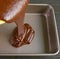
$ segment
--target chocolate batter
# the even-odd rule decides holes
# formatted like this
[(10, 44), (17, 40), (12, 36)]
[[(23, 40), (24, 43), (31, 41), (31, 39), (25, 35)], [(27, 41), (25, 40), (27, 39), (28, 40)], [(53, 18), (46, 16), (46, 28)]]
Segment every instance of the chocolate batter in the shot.
[(19, 47), (27, 44), (31, 44), (30, 43), (34, 37), (35, 32), (34, 31), (30, 25), (28, 24), (24, 24), (24, 20), (25, 12), (29, 2), (29, 0), (0, 0), (0, 19), (1, 19), (8, 23), (15, 22), (17, 26), (14, 30), (11, 38), (9, 41), (11, 45), (15, 47)]

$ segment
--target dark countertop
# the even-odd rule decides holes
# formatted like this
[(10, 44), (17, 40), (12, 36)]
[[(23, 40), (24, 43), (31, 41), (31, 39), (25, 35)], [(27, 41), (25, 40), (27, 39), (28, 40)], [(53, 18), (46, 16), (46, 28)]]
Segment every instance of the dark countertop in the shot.
[[(47, 4), (45, 3), (52, 5), (54, 8), (56, 16), (56, 20), (58, 29), (59, 38), (60, 36), (60, 16), (59, 18), (60, 14), (60, 0), (31, 0), (31, 3), (40, 3), (41, 5), (41, 3), (45, 4), (43, 3)], [(46, 57), (48, 56), (44, 57), (3, 57), (5, 56), (0, 57), (0, 59), (41, 59), (39, 58), (44, 59), (49, 59), (47, 58), (52, 59), (60, 59), (60, 53), (56, 56), (50, 56)]]

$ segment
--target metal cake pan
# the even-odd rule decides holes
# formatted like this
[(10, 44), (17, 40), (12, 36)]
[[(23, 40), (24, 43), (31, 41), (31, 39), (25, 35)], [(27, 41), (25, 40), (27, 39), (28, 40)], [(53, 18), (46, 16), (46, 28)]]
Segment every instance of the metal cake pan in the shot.
[(52, 6), (48, 4), (29, 4), (29, 5), (26, 12), (25, 17), (25, 19), (24, 23), (28, 23), (32, 26), (35, 31), (35, 36), (33, 40), (30, 45), (26, 45), (22, 47), (18, 48), (15, 48), (10, 45), (8, 41), (10, 38), (13, 30), (16, 26), (15, 23), (6, 24), (8, 23), (6, 23), (2, 25), (0, 25), (0, 56), (46, 56), (57, 55), (59, 51), (59, 40), (57, 28), (55, 15), (54, 10)]

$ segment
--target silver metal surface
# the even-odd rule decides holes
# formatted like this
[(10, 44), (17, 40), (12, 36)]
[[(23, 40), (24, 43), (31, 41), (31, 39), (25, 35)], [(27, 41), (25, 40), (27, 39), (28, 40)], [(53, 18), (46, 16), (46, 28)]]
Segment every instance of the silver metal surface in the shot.
[(45, 4), (30, 4), (27, 9), (25, 17), (25, 21), (23, 22), (28, 23), (33, 27), (33, 28), (35, 31), (35, 37), (31, 43), (30, 45), (26, 45), (22, 47), (18, 48), (15, 48), (10, 45), (8, 41), (10, 39), (13, 29), (17, 26), (13, 23), (9, 24), (6, 24), (0, 25), (0, 55), (9, 56), (45, 56), (49, 55), (47, 56), (54, 55), (58, 54), (59, 50), (59, 41), (57, 29), (55, 16), (54, 11), (54, 10), (51, 5)]

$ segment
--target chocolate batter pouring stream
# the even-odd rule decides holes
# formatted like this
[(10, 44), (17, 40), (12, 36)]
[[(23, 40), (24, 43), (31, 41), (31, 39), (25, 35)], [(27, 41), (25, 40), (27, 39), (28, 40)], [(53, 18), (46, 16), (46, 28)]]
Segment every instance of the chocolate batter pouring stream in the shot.
[(29, 24), (24, 24), (24, 18), (26, 9), (28, 6), (29, 0), (0, 0), (0, 20), (2, 20), (8, 23), (15, 22), (17, 26), (14, 30), (11, 38), (9, 41), (12, 46), (16, 47), (20, 47), (27, 44), (31, 44), (30, 43), (34, 37), (35, 33), (35, 32)]

